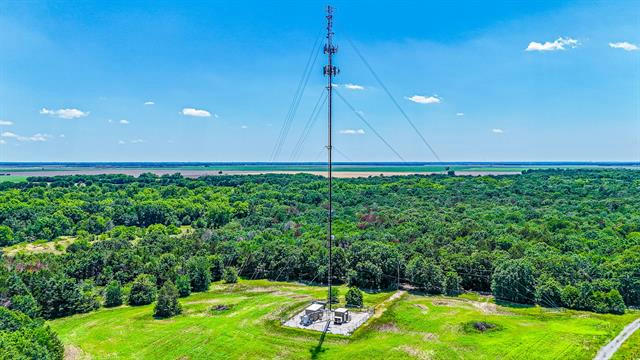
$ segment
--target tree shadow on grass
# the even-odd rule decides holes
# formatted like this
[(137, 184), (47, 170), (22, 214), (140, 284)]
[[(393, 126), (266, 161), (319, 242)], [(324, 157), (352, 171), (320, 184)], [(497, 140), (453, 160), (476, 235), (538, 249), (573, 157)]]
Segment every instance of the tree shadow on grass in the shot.
[(322, 347), (324, 341), (331, 321), (327, 321), (327, 323), (323, 332), (321, 333), (318, 344), (314, 347), (310, 349), (311, 357), (312, 360), (318, 359), (321, 354), (327, 351), (326, 350), (326, 349)]

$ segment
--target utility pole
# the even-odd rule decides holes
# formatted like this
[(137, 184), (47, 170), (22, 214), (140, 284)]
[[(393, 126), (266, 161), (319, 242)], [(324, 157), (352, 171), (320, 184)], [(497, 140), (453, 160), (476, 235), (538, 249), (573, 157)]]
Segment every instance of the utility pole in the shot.
[(329, 311), (331, 314), (332, 306), (331, 301), (332, 279), (332, 242), (333, 238), (332, 231), (332, 217), (333, 213), (332, 200), (332, 116), (332, 94), (333, 76), (337, 75), (339, 71), (332, 63), (332, 57), (337, 51), (337, 47), (333, 46), (332, 41), (333, 33), (332, 29), (333, 21), (333, 8), (329, 5), (327, 8), (327, 42), (324, 48), (324, 52), (328, 57), (328, 65), (325, 65), (323, 71), (328, 78), (328, 83), (327, 87), (328, 93), (328, 143), (327, 147), (328, 153), (328, 200), (329, 204), (328, 215), (328, 235), (327, 233), (329, 261), (328, 262), (328, 299)]

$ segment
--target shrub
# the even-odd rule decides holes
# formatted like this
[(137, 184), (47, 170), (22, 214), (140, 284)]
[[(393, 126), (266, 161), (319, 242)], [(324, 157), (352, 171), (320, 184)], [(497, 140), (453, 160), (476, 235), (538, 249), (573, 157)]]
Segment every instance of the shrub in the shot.
[(187, 272), (189, 275), (191, 283), (191, 290), (195, 292), (205, 291), (208, 290), (211, 280), (210, 265), (206, 257), (202, 256), (194, 256), (188, 260), (187, 265)]
[(223, 278), (225, 283), (237, 283), (238, 279), (238, 273), (235, 267), (226, 267), (224, 270), (223, 274)]
[(347, 292), (345, 297), (346, 303), (348, 307), (362, 307), (363, 305), (363, 295), (362, 291), (355, 287), (351, 287)]
[(135, 306), (138, 305), (145, 305), (149, 304), (153, 302), (156, 296), (156, 290), (155, 279), (151, 275), (145, 274), (139, 274), (136, 278), (132, 284), (128, 299), (128, 303)]
[(222, 257), (219, 255), (210, 255), (208, 258), (210, 264), (210, 268), (211, 276), (212, 281), (218, 281), (222, 279), (222, 277), (224, 269), (224, 263)]
[(179, 295), (181, 297), (185, 297), (190, 295), (191, 293), (191, 286), (189, 276), (185, 274), (186, 275), (181, 275), (177, 277), (176, 283), (176, 287)]
[(461, 292), (461, 279), (457, 272), (453, 271), (448, 271), (445, 276), (445, 280), (444, 291), (446, 295), (451, 296), (458, 296)]
[(116, 280), (111, 280), (105, 289), (105, 307), (114, 307), (122, 305), (123, 301), (123, 297), (122, 290), (120, 283)]
[(156, 304), (154, 308), (154, 317), (159, 318), (166, 318), (174, 316), (181, 313), (182, 310), (179, 302), (178, 301), (178, 292), (175, 286), (171, 281), (167, 281), (160, 290), (158, 294), (158, 299)]
[(32, 318), (37, 318), (40, 314), (40, 306), (32, 295), (28, 294), (29, 295), (14, 295), (10, 300), (11, 304), (10, 308), (21, 312), (27, 315)]

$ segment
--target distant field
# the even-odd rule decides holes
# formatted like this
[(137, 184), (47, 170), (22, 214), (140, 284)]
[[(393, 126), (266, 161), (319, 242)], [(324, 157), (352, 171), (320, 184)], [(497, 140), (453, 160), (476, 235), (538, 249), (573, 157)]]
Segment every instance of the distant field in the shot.
[[(325, 296), (325, 288), (259, 280), (242, 282), (234, 286), (216, 284), (208, 293), (199, 293), (181, 300), (185, 313), (169, 320), (153, 320), (151, 306), (101, 309), (95, 312), (51, 321), (51, 325), (66, 345), (68, 354), (74, 358), (175, 359), (179, 358), (252, 359), (276, 358), (307, 359), (453, 359), (556, 359), (560, 358), (591, 359), (600, 347), (611, 339), (628, 323), (640, 315), (639, 311), (620, 316), (573, 311), (556, 311), (539, 308), (517, 308), (498, 306), (485, 297), (467, 296), (456, 298), (407, 295), (397, 300), (384, 313), (378, 308), (377, 317), (350, 337), (328, 335), (322, 340), (320, 333), (281, 327), (280, 322), (312, 300)], [(365, 294), (366, 305), (374, 306), (383, 302), (391, 293)], [(479, 321), (495, 324), (495, 330), (480, 332), (469, 325)], [(210, 308), (218, 304), (230, 305), (231, 309), (218, 312)], [(341, 296), (347, 290), (341, 286)]]
[(0, 182), (21, 182), (26, 181), (27, 177), (28, 176), (10, 175), (8, 176), (0, 176)]

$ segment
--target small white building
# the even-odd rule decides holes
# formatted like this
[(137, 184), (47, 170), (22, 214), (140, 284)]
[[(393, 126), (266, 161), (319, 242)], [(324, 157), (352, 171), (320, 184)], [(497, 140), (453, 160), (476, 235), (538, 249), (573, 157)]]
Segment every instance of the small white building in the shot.
[(301, 318), (301, 324), (308, 325), (314, 322), (322, 319), (324, 311), (325, 306), (321, 303), (313, 303), (306, 308), (305, 308), (303, 316)]
[(344, 308), (339, 308), (334, 311), (334, 323), (337, 324), (341, 324), (348, 323), (351, 319), (351, 315), (348, 309)]

